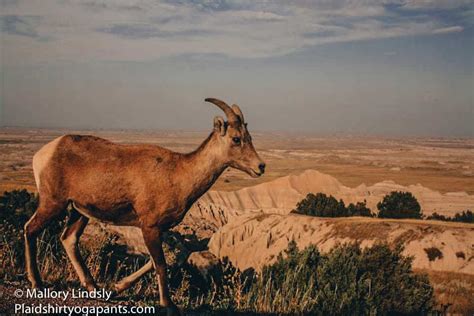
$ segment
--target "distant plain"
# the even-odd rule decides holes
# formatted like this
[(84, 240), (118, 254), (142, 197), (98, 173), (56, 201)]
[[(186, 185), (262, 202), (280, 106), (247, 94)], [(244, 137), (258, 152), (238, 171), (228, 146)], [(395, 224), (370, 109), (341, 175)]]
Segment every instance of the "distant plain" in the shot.
[[(239, 171), (228, 169), (211, 189), (229, 191), (270, 181), (283, 176), (300, 173), (308, 169), (314, 169), (334, 177), (346, 186), (355, 187), (363, 183), (370, 185), (386, 180), (391, 180), (402, 185), (419, 184), (442, 193), (453, 192), (465, 192), (470, 195), (474, 194), (474, 138), (459, 139), (437, 138), (396, 138), (365, 136), (318, 135), (260, 132), (252, 132), (255, 147), (267, 164), (267, 172), (262, 178), (254, 179)], [(43, 145), (62, 134), (91, 134), (121, 143), (149, 143), (159, 145), (180, 152), (188, 152), (194, 150), (210, 132), (159, 131), (140, 131), (132, 130), (116, 131), (68, 130), (8, 128), (0, 128), (0, 190), (4, 191), (19, 188), (35, 189), (31, 164), (32, 156)]]

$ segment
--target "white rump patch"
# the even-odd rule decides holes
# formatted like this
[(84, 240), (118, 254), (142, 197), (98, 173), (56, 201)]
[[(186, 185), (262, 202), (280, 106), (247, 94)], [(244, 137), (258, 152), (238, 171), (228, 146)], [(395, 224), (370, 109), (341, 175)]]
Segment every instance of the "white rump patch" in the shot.
[(33, 157), (33, 171), (36, 184), (39, 193), (40, 190), (40, 177), (41, 173), (48, 164), (52, 157), (56, 149), (59, 142), (64, 136), (61, 136), (48, 143), (41, 148)]

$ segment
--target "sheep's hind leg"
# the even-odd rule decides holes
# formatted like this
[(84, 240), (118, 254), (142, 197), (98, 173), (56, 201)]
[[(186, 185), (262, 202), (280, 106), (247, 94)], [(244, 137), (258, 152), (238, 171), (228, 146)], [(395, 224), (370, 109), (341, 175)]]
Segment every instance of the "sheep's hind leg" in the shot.
[(129, 288), (134, 284), (143, 276), (154, 269), (152, 260), (149, 260), (147, 263), (138, 270), (130, 275), (124, 278), (117, 283), (114, 286), (117, 293), (123, 292), (124, 291)]
[(96, 287), (95, 283), (91, 275), (80, 254), (78, 244), (80, 237), (84, 231), (89, 219), (73, 209), (69, 217), (64, 230), (61, 236), (61, 241), (68, 256), (80, 280), (81, 285), (89, 291), (93, 291)]
[(33, 288), (37, 288), (43, 286), (37, 263), (37, 238), (44, 229), (64, 211), (65, 207), (62, 205), (56, 203), (43, 201), (40, 198), (40, 203), (36, 211), (25, 225), (24, 228), (25, 252), (25, 258), (27, 274), (29, 280)]

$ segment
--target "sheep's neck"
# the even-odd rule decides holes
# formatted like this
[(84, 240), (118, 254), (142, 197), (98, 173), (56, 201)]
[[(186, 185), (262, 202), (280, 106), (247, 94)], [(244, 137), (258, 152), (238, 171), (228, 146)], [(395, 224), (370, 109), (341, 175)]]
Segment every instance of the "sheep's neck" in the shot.
[(227, 165), (223, 158), (222, 151), (219, 145), (218, 140), (219, 135), (214, 132), (193, 152), (185, 155), (183, 161), (184, 181), (187, 183), (180, 183), (183, 187), (183, 193), (187, 196), (188, 204), (191, 204), (202, 196), (215, 182), (222, 173), (227, 167)]

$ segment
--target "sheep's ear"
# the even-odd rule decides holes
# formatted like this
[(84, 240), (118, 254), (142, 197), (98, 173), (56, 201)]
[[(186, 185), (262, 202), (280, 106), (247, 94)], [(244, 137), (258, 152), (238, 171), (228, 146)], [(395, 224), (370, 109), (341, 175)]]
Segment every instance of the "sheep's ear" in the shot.
[(245, 123), (243, 114), (241, 110), (237, 104), (233, 104), (232, 107), (233, 112), (239, 117), (241, 125)]
[(215, 130), (220, 133), (221, 136), (224, 136), (226, 133), (226, 126), (225, 122), (223, 118), (219, 116), (216, 116), (214, 119), (214, 130)]

